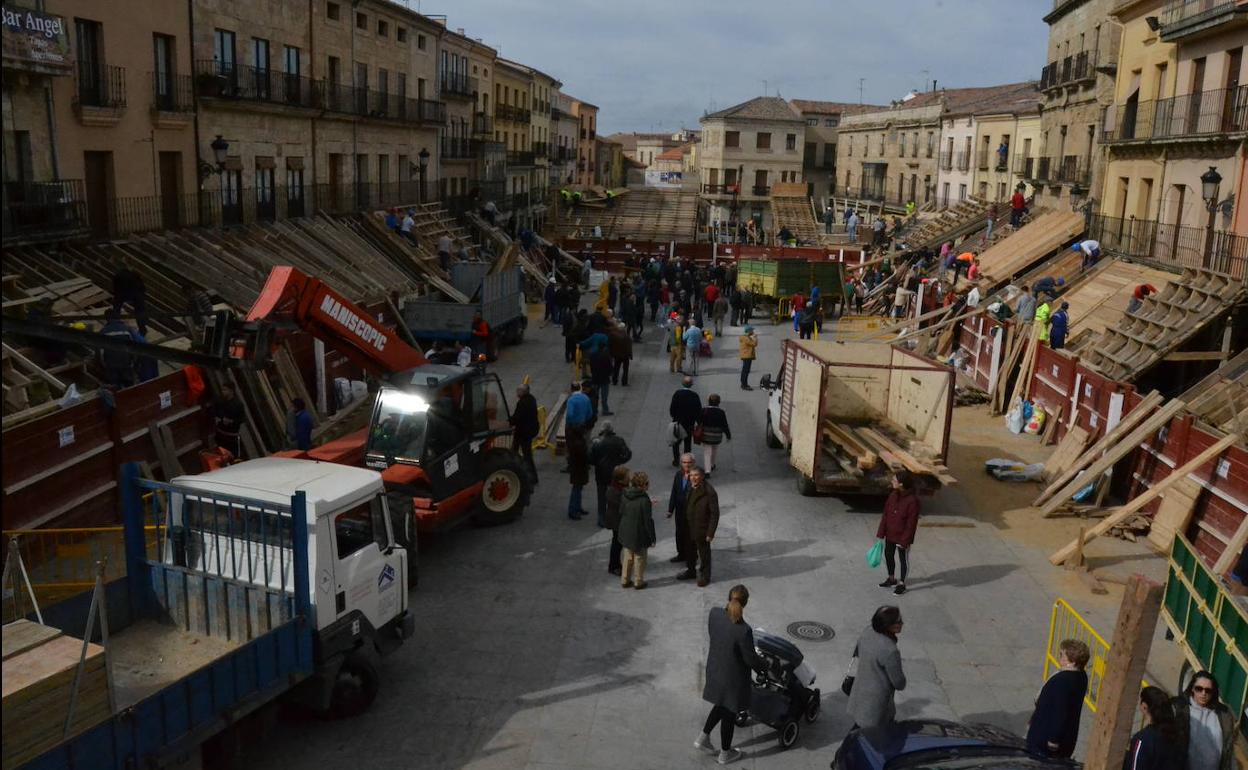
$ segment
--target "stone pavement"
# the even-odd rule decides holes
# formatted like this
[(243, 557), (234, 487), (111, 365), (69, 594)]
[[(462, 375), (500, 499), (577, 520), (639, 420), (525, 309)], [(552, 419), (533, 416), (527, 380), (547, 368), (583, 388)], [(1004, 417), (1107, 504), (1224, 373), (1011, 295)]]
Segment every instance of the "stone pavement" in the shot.
[[(635, 452), (631, 467), (649, 472), (655, 497), (659, 543), (653, 551), (647, 591), (623, 590), (606, 569), (609, 533), (596, 527), (592, 516), (577, 522), (566, 519), (567, 476), (558, 471), (564, 461), (543, 452), (538, 461), (541, 483), (525, 516), (515, 524), (494, 528), (464, 528), (440, 538), (421, 554), (420, 587), (411, 594), (418, 636), (383, 661), (383, 689), (369, 714), (352, 720), (326, 722), (284, 717), (243, 766), (274, 768), (512, 768), (598, 770), (710, 766), (713, 760), (691, 748), (709, 706), (701, 700), (708, 609), (725, 602), (729, 586), (742, 581), (751, 589), (747, 621), (780, 634), (791, 621), (814, 620), (833, 626), (836, 638), (824, 643), (799, 642), (824, 692), (824, 712), (789, 752), (780, 752), (774, 731), (762, 725), (737, 730), (736, 745), (747, 751), (742, 768), (826, 768), (850, 723), (839, 686), (855, 640), (878, 605), (897, 602), (907, 624), (899, 642), (910, 686), (898, 696), (899, 715), (985, 721), (1023, 732), (1038, 687), (1053, 598), (1077, 590), (1078, 580), (1046, 563), (1047, 550), (1017, 541), (973, 512), (956, 486), (925, 502), (926, 514), (913, 551), (910, 593), (900, 598), (875, 586), (883, 575), (866, 569), (862, 557), (873, 540), (881, 501), (799, 496), (783, 453), (764, 446), (765, 391), (743, 392), (738, 387), (737, 328), (715, 343), (716, 357), (702, 363), (697, 391), (721, 394), (735, 438), (721, 447), (715, 484), (724, 514), (714, 546), (714, 582), (704, 590), (674, 579), (672, 525), (662, 516), (673, 471), (663, 437), (670, 395), (679, 380), (668, 373), (660, 333), (651, 327), (636, 352), (630, 386), (612, 388), (613, 423)], [(558, 329), (533, 322), (521, 347), (504, 349), (497, 368), (508, 391), (527, 373), (540, 404), (552, 405), (569, 380)], [(778, 369), (780, 340), (792, 331), (763, 322), (753, 379)], [(1107, 636), (1116, 614), (1116, 587), (1109, 598), (1079, 605)], [(586, 509), (595, 510), (592, 483), (586, 493)]]

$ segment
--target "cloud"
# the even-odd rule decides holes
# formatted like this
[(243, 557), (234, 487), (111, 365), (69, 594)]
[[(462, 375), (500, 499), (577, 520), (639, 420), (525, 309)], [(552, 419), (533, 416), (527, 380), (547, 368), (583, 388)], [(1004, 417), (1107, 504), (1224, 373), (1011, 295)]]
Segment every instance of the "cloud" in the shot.
[(1052, 0), (769, 0), (765, 3), (700, 0), (630, 0), (621, 3), (598, 0), (458, 0), (449, 11), (448, 24), (501, 49), (501, 55), (547, 72), (564, 83), (564, 91), (600, 106), (600, 133), (695, 127), (704, 111), (723, 108), (762, 94), (764, 87), (785, 97), (858, 102), (860, 77), (864, 102), (884, 104), (935, 78), (942, 87), (982, 86), (1038, 78), (1046, 57), (1048, 29), (1041, 17), (1052, 8)]

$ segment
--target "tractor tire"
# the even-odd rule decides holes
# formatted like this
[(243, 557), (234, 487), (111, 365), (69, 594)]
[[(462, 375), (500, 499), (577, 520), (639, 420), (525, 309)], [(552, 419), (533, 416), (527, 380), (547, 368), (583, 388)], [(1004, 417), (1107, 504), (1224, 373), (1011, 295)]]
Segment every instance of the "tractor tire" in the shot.
[(396, 543), (407, 551), (408, 561), (407, 586), (409, 590), (418, 586), (418, 541), (411, 496), (398, 492), (388, 492), (387, 503), (395, 536)]
[(519, 456), (507, 450), (490, 450), (483, 460), (481, 474), (483, 485), (472, 519), (474, 523), (484, 526), (494, 526), (512, 522), (520, 516), (527, 505), (532, 491), (527, 469)]
[(375, 666), (366, 656), (356, 653), (351, 655), (343, 662), (334, 685), (331, 699), (330, 714), (336, 718), (345, 718), (357, 716), (367, 711), (375, 699), (380, 686), (380, 678)]
[(775, 433), (773, 424), (769, 412), (766, 417), (765, 440), (766, 446), (773, 449), (782, 448), (783, 444), (779, 438)]

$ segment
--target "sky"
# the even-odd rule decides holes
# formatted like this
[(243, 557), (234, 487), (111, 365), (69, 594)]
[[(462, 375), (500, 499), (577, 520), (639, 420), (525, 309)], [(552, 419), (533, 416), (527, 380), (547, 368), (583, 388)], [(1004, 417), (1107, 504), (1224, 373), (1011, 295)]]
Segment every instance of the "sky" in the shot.
[(681, 127), (697, 128), (700, 116), (764, 94), (817, 100), (858, 102), (861, 77), (863, 103), (887, 104), (935, 78), (939, 87), (985, 86), (1038, 78), (1045, 61), (1048, 29), (1041, 17), (1053, 8), (1053, 0), (770, 0), (762, 2), (683, 0), (401, 0), (410, 7), (430, 15), (446, 14), (448, 26), (500, 49), (500, 56), (533, 66), (563, 82), (565, 92), (599, 106), (599, 135), (620, 131), (674, 131)]

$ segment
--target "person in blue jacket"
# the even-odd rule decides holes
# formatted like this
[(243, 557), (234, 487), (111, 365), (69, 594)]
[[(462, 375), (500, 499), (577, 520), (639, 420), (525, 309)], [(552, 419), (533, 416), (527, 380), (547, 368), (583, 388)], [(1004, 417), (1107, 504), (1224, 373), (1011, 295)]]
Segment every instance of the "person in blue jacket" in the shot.
[(1091, 656), (1087, 644), (1077, 639), (1064, 639), (1059, 646), (1058, 669), (1044, 684), (1035, 703), (1035, 709), (1029, 722), (1026, 738), (1028, 752), (1047, 758), (1068, 758), (1072, 756), (1077, 742), (1083, 701), (1088, 689), (1089, 677), (1085, 670)]
[(1055, 350), (1063, 349), (1068, 332), (1069, 322), (1068, 310), (1070, 303), (1063, 301), (1060, 306), (1059, 310), (1052, 314), (1050, 318), (1049, 341), (1050, 347)]
[(1145, 726), (1132, 736), (1122, 766), (1122, 770), (1175, 770), (1186, 766), (1186, 756), (1182, 746), (1182, 732), (1176, 718), (1168, 694), (1159, 688), (1151, 686), (1141, 689), (1139, 707)]

